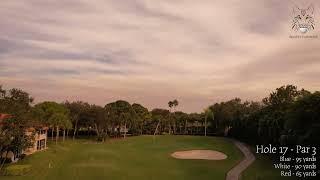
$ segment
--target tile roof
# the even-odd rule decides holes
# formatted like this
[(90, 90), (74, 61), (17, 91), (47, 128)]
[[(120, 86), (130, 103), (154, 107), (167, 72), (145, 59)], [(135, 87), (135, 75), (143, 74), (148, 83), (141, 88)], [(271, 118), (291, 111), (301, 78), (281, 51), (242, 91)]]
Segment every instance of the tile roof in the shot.
[(0, 113), (0, 125), (3, 124), (3, 120), (10, 117), (12, 116), (9, 114)]

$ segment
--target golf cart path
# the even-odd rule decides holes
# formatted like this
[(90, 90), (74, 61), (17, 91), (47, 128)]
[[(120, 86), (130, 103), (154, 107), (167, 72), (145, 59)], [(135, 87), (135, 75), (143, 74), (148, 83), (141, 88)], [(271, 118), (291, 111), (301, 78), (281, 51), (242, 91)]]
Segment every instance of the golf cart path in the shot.
[(235, 145), (239, 148), (244, 155), (245, 156), (243, 160), (229, 171), (227, 174), (226, 180), (239, 180), (242, 172), (251, 164), (255, 161), (255, 157), (251, 152), (248, 146), (238, 141), (234, 140), (232, 140)]

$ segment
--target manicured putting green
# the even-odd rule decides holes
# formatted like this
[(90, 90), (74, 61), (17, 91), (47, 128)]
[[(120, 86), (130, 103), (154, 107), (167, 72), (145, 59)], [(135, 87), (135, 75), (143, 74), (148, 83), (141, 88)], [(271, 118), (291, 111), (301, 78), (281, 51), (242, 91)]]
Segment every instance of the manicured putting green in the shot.
[[(25, 180), (45, 179), (54, 180), (75, 179), (80, 180), (89, 179), (132, 180), (162, 180), (166, 179), (183, 180), (213, 180), (224, 180), (226, 172), (242, 159), (242, 153), (229, 141), (223, 138), (213, 137), (187, 136), (156, 136), (156, 139), (151, 136), (140, 136), (138, 137), (132, 137), (124, 139), (110, 140), (104, 143), (96, 143), (95, 141), (85, 140), (68, 141), (54, 145), (49, 144), (49, 149), (45, 151), (34, 154), (19, 162), (19, 164), (28, 164), (32, 165), (32, 169), (26, 176), (4, 177), (0, 177), (3, 180), (14, 180), (18, 179)], [(224, 160), (197, 160), (175, 159), (170, 155), (177, 151), (195, 150), (194, 149), (214, 150), (224, 153), (228, 158)]]

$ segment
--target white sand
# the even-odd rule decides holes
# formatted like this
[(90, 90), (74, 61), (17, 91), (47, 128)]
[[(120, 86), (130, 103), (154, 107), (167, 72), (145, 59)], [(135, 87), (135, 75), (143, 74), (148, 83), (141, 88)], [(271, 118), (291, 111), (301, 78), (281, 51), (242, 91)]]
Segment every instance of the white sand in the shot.
[(196, 159), (213, 160), (222, 160), (228, 158), (226, 157), (228, 156), (223, 153), (218, 151), (208, 150), (191, 150), (187, 151), (178, 151), (171, 154), (172, 157), (179, 159)]

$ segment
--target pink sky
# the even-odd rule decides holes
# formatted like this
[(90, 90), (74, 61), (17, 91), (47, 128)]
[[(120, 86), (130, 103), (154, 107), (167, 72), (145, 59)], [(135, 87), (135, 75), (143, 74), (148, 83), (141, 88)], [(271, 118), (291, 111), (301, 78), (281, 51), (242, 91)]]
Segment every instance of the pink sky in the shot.
[(207, 105), (237, 97), (247, 100), (260, 100), (280, 85), (291, 84), (313, 91), (320, 89), (320, 10), (318, 1), (294, 1), (299, 8), (306, 8), (313, 3), (315, 20), (315, 29), (307, 35), (318, 35), (318, 38), (309, 39), (293, 39), (288, 36), (298, 34), (291, 30), (293, 1), (264, 0), (253, 0), (243, 1), (237, 0), (223, 1), (203, 0), (199, 1), (189, 0), (140, 0), (134, 1), (130, 0), (67, 0), (63, 1), (23, 0), (2, 0), (0, 8), (0, 83), (6, 88), (18, 87), (28, 91), (38, 102), (46, 100), (62, 101), (67, 100), (81, 100), (101, 105), (120, 99), (140, 103), (151, 109), (157, 107), (166, 108), (169, 100), (178, 99), (180, 103), (178, 110), (189, 112), (202, 111)]

